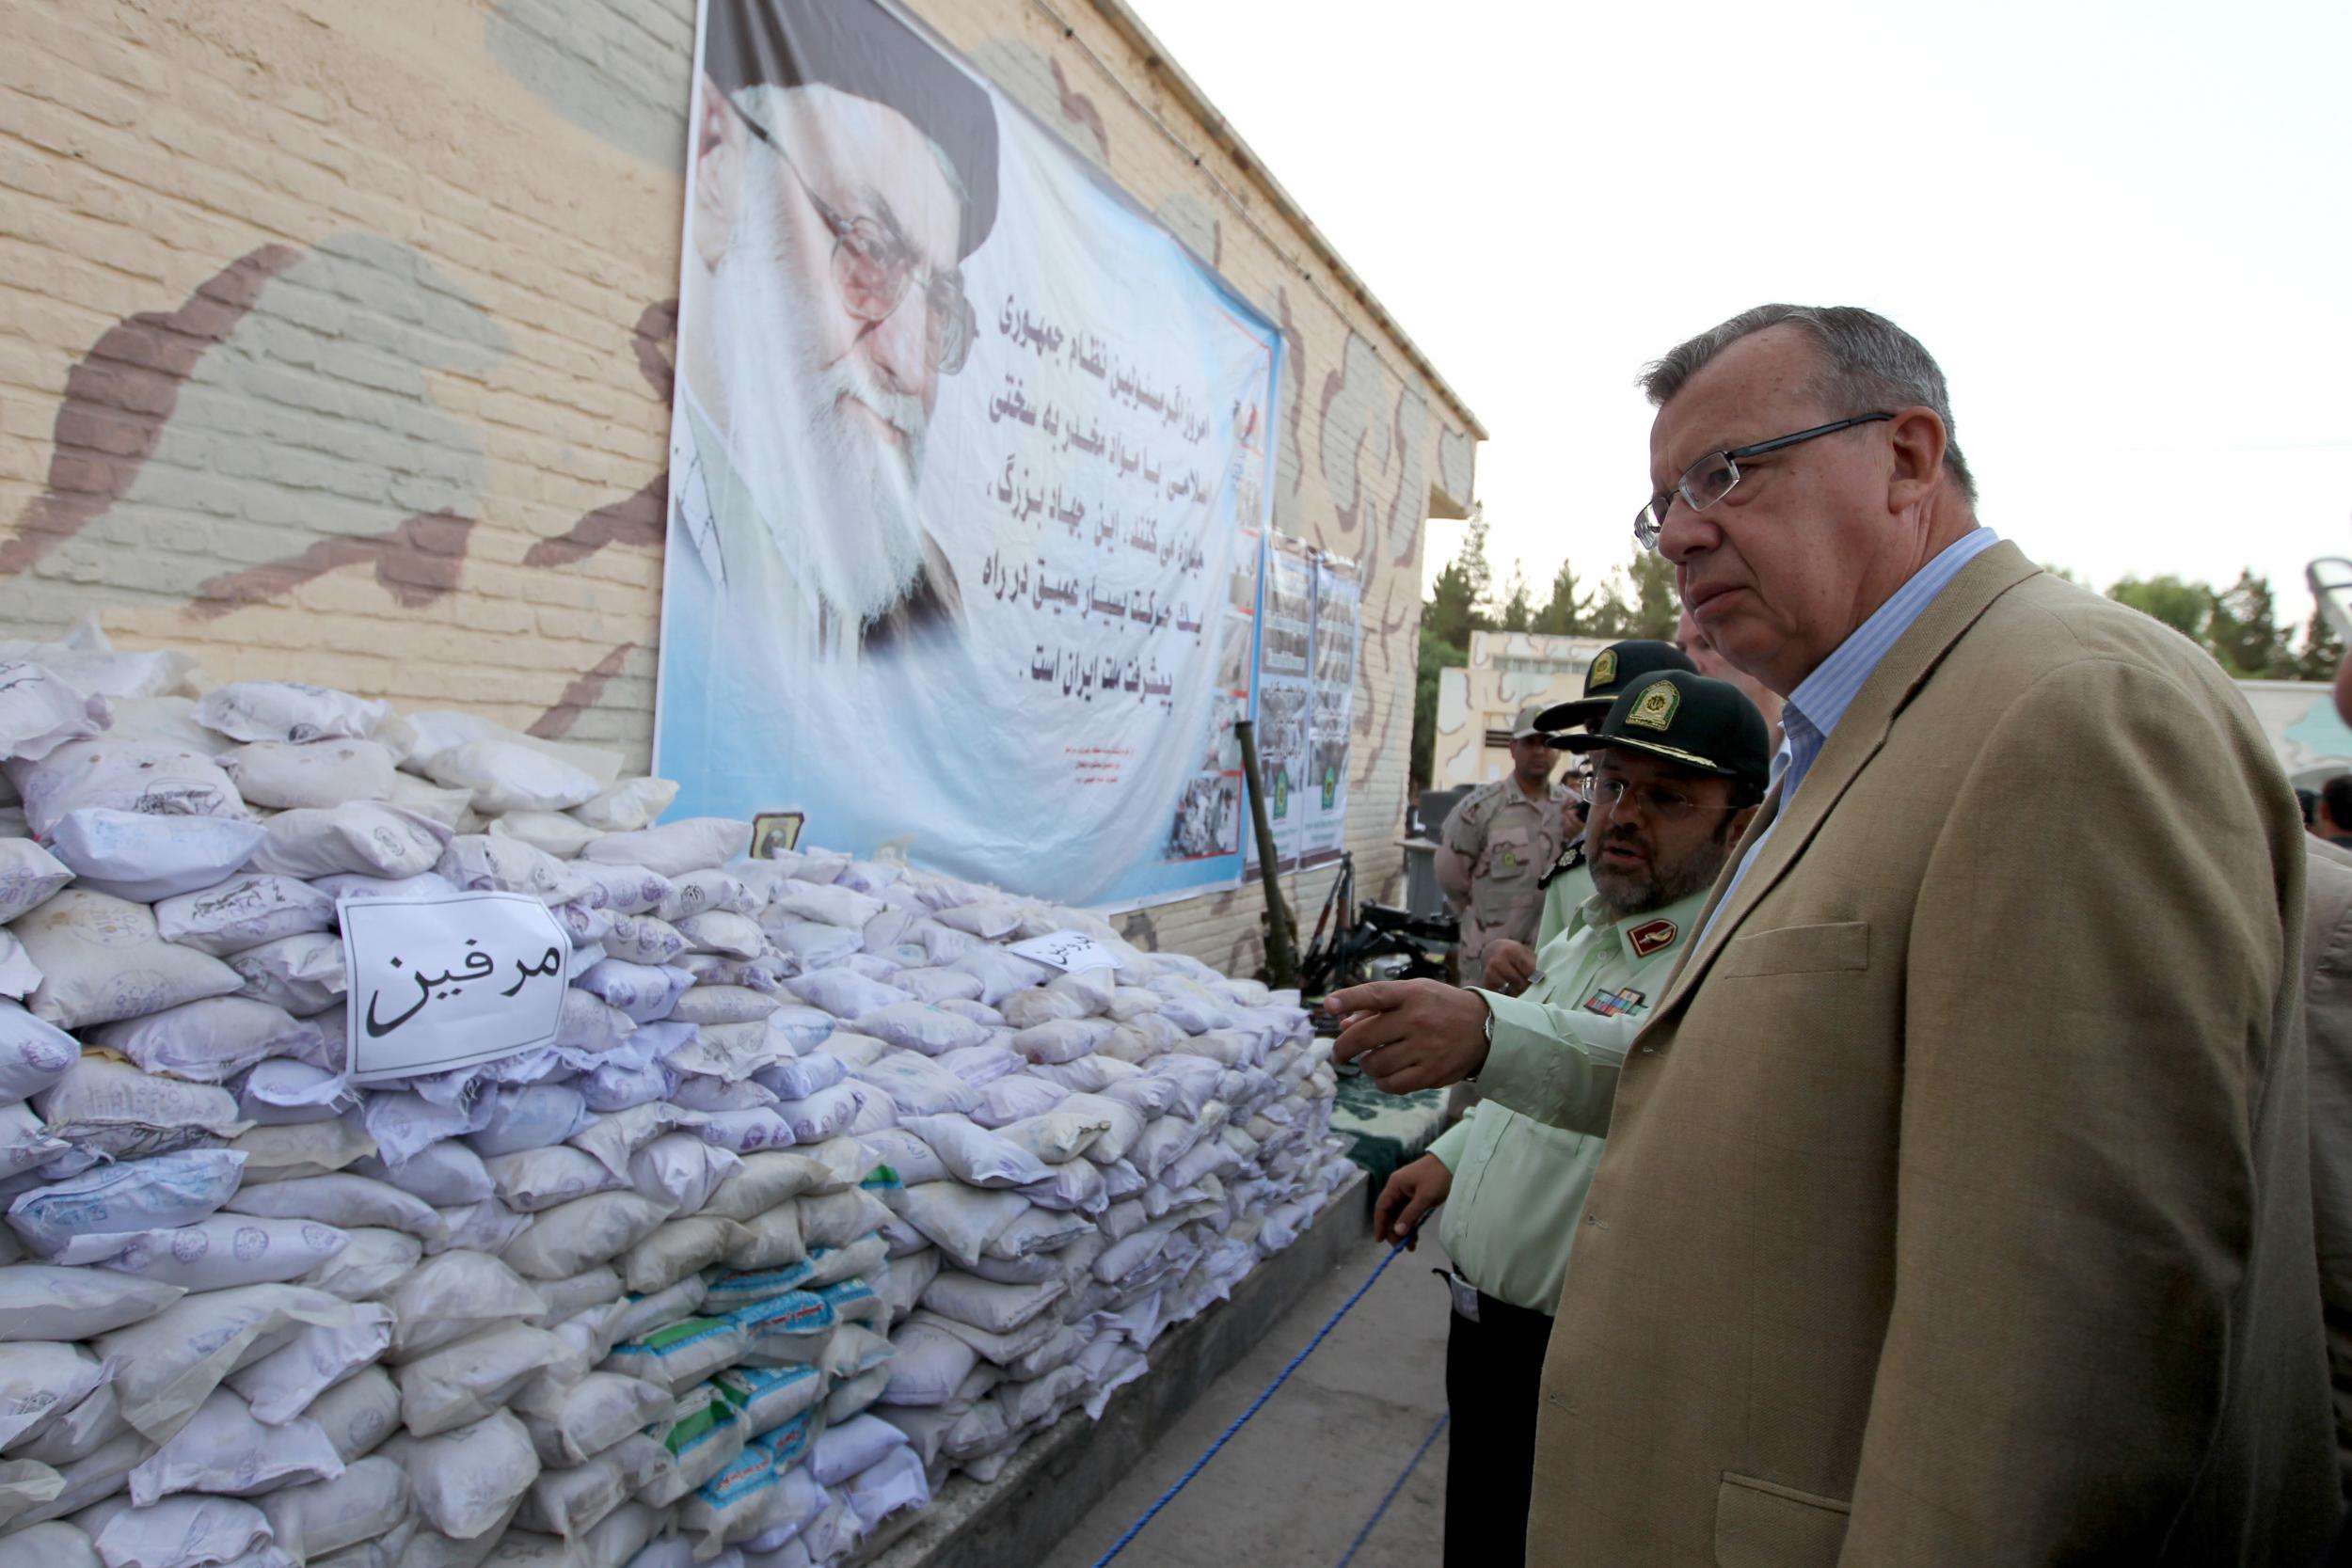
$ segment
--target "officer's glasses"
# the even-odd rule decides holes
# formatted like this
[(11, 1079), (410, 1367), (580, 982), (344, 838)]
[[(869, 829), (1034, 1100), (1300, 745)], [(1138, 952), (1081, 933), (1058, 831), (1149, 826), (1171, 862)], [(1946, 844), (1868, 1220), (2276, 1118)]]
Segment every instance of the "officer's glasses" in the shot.
[(1704, 511), (1724, 499), (1743, 477), (1738, 461), (1761, 455), (1869, 422), (1890, 420), (1894, 414), (1875, 411), (1738, 448), (1713, 452), (1701, 457), (1683, 471), (1672, 492), (1657, 495), (1638, 513), (1634, 534), (1643, 549), (1656, 550), (1672, 502), (1678, 496), (1692, 512)]
[(1682, 789), (1661, 783), (1635, 784), (1620, 777), (1595, 775), (1587, 789), (1587, 799), (1594, 807), (1609, 806), (1613, 815), (1625, 815), (1624, 802), (1629, 800), (1635, 808), (1661, 823), (1683, 820), (1701, 813), (1720, 813), (1735, 809), (1728, 805), (1708, 807)]
[(954, 374), (963, 367), (977, 332), (977, 318), (964, 293), (960, 269), (937, 271), (925, 268), (912, 245), (897, 228), (870, 215), (846, 216), (818, 197), (777, 138), (749, 116), (741, 116), (746, 126), (780, 158), (834, 239), (831, 278), (847, 311), (861, 321), (877, 324), (887, 320), (901, 305), (918, 270), (926, 272), (924, 294), (927, 310), (925, 348), (927, 363), (940, 374)]

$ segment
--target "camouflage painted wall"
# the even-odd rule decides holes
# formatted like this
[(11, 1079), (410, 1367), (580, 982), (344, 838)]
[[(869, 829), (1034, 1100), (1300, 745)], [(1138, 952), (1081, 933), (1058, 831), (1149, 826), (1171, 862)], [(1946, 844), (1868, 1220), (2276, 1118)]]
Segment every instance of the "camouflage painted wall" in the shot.
[[(186, 647), (213, 680), (294, 673), (414, 706), (449, 705), (649, 755), (691, 0), (0, 0), (0, 627), (49, 633), (93, 610), (122, 644)], [(1350, 295), (1244, 161), (1225, 151), (1110, 18), (1083, 0), (927, 0), (914, 8), (1284, 325), (1291, 357), (1278, 474), (1279, 526), (1365, 564), (1367, 596), (1350, 841), (1370, 888), (1396, 885), (1424, 518), (1460, 515), (1470, 502), (1475, 425), (1363, 301)], [(1245, 968), (1256, 961), (1259, 902), (1244, 892), (1137, 915), (1134, 935)]]

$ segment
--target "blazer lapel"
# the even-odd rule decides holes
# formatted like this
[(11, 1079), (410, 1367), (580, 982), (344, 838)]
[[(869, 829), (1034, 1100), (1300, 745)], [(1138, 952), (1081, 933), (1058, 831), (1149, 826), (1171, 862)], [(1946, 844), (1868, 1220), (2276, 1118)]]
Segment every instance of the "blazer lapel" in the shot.
[[(1771, 833), (1711, 928), (1679, 966), (1649, 1022), (1653, 1025), (1685, 1000), (1751, 911), (1797, 862), (1838, 800), (1883, 744), (1895, 719), (1959, 639), (2001, 595), (2040, 570), (2012, 544), (2003, 541), (1973, 559), (1892, 646), (1854, 699), (1807, 774), (1799, 796), (1790, 802), (1776, 786), (1750, 834)], [(1703, 927), (1722, 899), (1727, 869), (1701, 919)]]

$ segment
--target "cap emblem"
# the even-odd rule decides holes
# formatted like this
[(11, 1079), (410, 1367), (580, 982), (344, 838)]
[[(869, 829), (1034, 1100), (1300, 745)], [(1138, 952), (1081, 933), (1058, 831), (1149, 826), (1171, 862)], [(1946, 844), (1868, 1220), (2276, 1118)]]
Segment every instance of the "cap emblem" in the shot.
[(1671, 920), (1659, 918), (1634, 927), (1628, 932), (1628, 941), (1637, 958), (1645, 958), (1672, 944), (1678, 937), (1678, 927)]
[(1643, 690), (1627, 715), (1626, 723), (1663, 732), (1668, 730), (1682, 700), (1681, 693), (1670, 680), (1661, 680)]
[(1587, 695), (1595, 694), (1597, 689), (1608, 686), (1615, 681), (1617, 671), (1617, 651), (1611, 647), (1602, 651), (1596, 657), (1588, 671), (1586, 685)]

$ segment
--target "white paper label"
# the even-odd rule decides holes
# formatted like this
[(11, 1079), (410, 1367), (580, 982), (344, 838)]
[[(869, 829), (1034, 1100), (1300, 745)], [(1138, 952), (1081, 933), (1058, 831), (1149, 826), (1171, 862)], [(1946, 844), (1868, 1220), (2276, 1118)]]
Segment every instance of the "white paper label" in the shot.
[(1120, 968), (1118, 958), (1091, 937), (1073, 931), (1058, 931), (1009, 944), (1009, 950), (1019, 956), (1071, 973), (1101, 968)]
[(469, 892), (421, 899), (347, 899), (339, 906), (347, 974), (351, 1079), (359, 1084), (443, 1071), (551, 1044), (558, 1031), (568, 970), (569, 940), (554, 915), (535, 897), (511, 893)]

